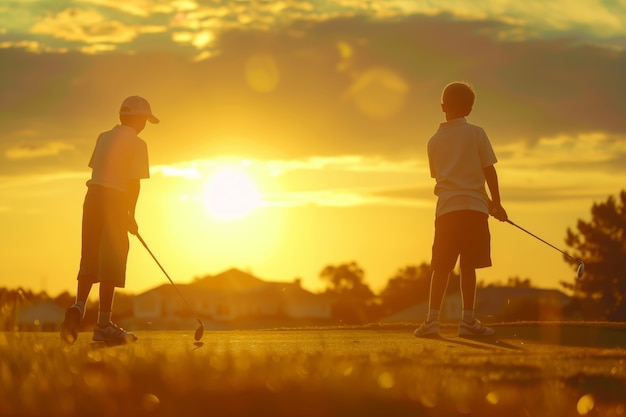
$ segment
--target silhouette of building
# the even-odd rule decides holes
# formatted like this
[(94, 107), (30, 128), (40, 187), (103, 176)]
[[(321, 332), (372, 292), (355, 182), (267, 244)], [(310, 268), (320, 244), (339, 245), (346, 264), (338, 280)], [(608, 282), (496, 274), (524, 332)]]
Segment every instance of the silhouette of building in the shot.
[[(563, 310), (570, 302), (570, 297), (558, 290), (534, 288), (490, 286), (476, 289), (476, 317), (485, 322), (518, 321), (524, 320), (533, 321), (549, 321), (568, 320), (563, 314)], [(382, 322), (414, 322), (419, 323), (425, 319), (428, 309), (428, 301), (417, 304), (383, 319)], [(440, 321), (460, 321), (462, 309), (461, 293), (453, 293), (445, 295), (440, 311)]]
[[(208, 275), (188, 284), (176, 284), (179, 290), (195, 312), (209, 328), (242, 327), (256, 327), (270, 324), (287, 326), (291, 324), (317, 324), (330, 320), (332, 300), (326, 296), (312, 293), (302, 288), (298, 279), (293, 282), (272, 282), (262, 280), (248, 273), (233, 268), (213, 276)], [(177, 328), (182, 325), (181, 321), (192, 317), (189, 309), (171, 284), (164, 284), (134, 297), (132, 326), (136, 328)]]

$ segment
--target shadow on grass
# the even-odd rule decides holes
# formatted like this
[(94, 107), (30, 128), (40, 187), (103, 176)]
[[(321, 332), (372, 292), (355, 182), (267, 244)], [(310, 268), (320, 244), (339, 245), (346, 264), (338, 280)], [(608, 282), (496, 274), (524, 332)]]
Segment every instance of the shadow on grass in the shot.
[(509, 339), (517, 339), (552, 345), (603, 348), (626, 348), (626, 324), (620, 323), (574, 322), (525, 322), (523, 323), (515, 323), (491, 325), (497, 332), (498, 338)]
[[(516, 341), (550, 345), (597, 348), (626, 348), (626, 323), (610, 322), (517, 322), (513, 323), (489, 323), (488, 325), (496, 330), (496, 335), (488, 337), (466, 338), (446, 337), (456, 332), (456, 325), (441, 324), (443, 337), (433, 339), (447, 342), (482, 349), (505, 348), (513, 350), (526, 350), (518, 345), (509, 343)], [(416, 324), (410, 323), (373, 323), (363, 327), (374, 330), (389, 330), (414, 329)]]
[(481, 337), (457, 337), (451, 338), (443, 336), (438, 336), (428, 337), (424, 339), (438, 341), (449, 344), (458, 345), (466, 347), (484, 350), (504, 349), (517, 350), (526, 350), (519, 346), (513, 345), (502, 340), (499, 337), (495, 336)]

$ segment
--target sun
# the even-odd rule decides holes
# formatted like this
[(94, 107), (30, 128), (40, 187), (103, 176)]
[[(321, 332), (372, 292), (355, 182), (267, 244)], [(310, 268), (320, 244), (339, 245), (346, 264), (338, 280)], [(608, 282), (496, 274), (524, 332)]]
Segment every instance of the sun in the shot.
[(261, 195), (255, 183), (243, 167), (235, 164), (219, 165), (209, 177), (203, 192), (204, 201), (209, 214), (215, 218), (221, 220), (232, 220), (239, 219), (248, 215), (261, 205)]

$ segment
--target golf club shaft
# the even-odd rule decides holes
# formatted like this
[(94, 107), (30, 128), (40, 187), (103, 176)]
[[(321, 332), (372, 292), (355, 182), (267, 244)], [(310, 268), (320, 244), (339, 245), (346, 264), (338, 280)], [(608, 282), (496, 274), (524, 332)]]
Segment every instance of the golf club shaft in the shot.
[(196, 317), (198, 321), (202, 326), (202, 322), (197, 317), (197, 315), (189, 303), (182, 294), (176, 285), (170, 277), (163, 267), (149, 248), (146, 243), (141, 236), (137, 232), (136, 236), (163, 272), (167, 278), (173, 286), (182, 300), (183, 300), (187, 307), (194, 317)]
[(574, 257), (562, 250), (553, 245), (539, 237), (510, 220), (505, 221), (514, 226), (535, 238), (546, 244), (571, 259), (579, 263), (579, 264), (583, 262), (582, 261)]

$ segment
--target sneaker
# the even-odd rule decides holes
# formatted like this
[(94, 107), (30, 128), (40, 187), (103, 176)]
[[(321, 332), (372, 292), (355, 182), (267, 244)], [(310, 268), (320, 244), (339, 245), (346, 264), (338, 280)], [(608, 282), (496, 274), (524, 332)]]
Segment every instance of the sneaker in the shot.
[(92, 340), (96, 342), (103, 342), (108, 345), (115, 345), (132, 343), (137, 341), (137, 337), (133, 333), (127, 332), (123, 329), (111, 322), (109, 324), (103, 327), (97, 324), (95, 328)]
[(61, 327), (60, 336), (62, 341), (68, 344), (72, 344), (76, 341), (78, 333), (79, 326), (81, 322), (82, 317), (82, 313), (79, 307), (74, 305), (66, 310), (65, 317)]
[(475, 319), (472, 323), (468, 323), (463, 320), (459, 324), (459, 328), (458, 332), (459, 336), (490, 336), (496, 333), (493, 329), (482, 324), (479, 320)]
[(440, 331), (439, 322), (434, 320), (426, 323), (426, 321), (418, 328), (414, 332), (415, 337), (431, 337), (440, 335)]

